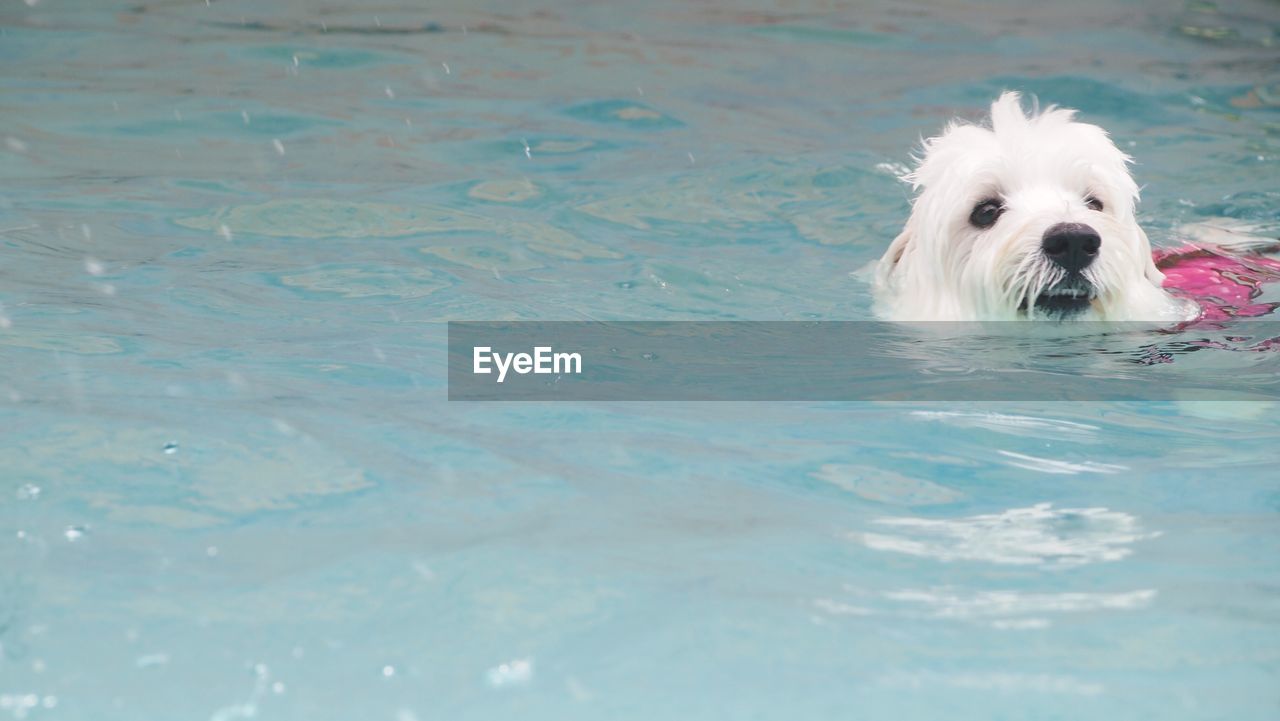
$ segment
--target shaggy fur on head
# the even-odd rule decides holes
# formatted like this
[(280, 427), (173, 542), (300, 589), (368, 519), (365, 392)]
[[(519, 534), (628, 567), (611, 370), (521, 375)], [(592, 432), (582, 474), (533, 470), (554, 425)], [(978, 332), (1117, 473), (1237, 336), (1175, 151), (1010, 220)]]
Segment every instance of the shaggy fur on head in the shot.
[[(939, 136), (926, 140), (917, 167), (906, 178), (917, 192), (908, 222), (877, 265), (875, 284), (877, 313), (891, 320), (966, 320), (1061, 319), (1178, 321), (1195, 317), (1194, 306), (1161, 290), (1162, 275), (1154, 265), (1149, 240), (1135, 221), (1134, 209), (1139, 191), (1127, 168), (1131, 159), (1119, 150), (1100, 127), (1075, 121), (1075, 111), (1053, 107), (1025, 115), (1017, 93), (1005, 92), (991, 106), (990, 127), (953, 122)], [(1090, 228), (1100, 240), (1087, 267), (1074, 272), (1049, 258), (1046, 233), (1063, 223)], [(983, 203), (996, 220), (987, 227), (973, 221)]]

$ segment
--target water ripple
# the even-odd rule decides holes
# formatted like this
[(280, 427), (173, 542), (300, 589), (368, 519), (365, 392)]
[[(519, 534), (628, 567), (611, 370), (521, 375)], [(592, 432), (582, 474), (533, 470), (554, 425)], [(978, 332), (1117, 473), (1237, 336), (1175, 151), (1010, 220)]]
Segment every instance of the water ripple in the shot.
[(929, 411), (910, 411), (911, 416), (924, 420), (935, 421), (963, 428), (980, 428), (1017, 436), (1086, 442), (1094, 441), (1100, 430), (1098, 426), (1070, 421), (989, 412)]
[(1016, 467), (1050, 474), (1073, 475), (1084, 473), (1098, 473), (1113, 474), (1128, 470), (1128, 466), (1088, 461), (1076, 463), (1043, 458), (1004, 450), (997, 450), (999, 454), (1010, 459), (1009, 464)]
[(920, 606), (929, 610), (932, 615), (939, 618), (960, 619), (1030, 615), (1035, 614), (1084, 612), (1100, 610), (1131, 610), (1146, 607), (1157, 595), (1156, 589), (1146, 589), (1114, 593), (1067, 592), (1063, 593), (1027, 593), (1005, 590), (968, 593), (948, 588), (894, 590), (884, 594), (887, 599)]
[(1075, 567), (1098, 562), (1119, 561), (1132, 553), (1131, 544), (1160, 534), (1143, 531), (1138, 518), (1130, 514), (1101, 508), (1054, 509), (1048, 502), (1029, 507), (1010, 509), (997, 514), (980, 515), (957, 519), (933, 519), (902, 517), (877, 519), (874, 524), (889, 529), (894, 533), (863, 532), (851, 534), (852, 538), (875, 550), (901, 553), (944, 561), (974, 561), (1008, 565), (1036, 565), (1054, 569)]

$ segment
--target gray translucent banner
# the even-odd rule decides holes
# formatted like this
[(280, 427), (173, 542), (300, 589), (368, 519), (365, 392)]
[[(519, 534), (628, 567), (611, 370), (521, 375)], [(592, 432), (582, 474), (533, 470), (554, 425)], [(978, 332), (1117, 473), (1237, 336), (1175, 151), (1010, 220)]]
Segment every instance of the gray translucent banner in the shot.
[(1280, 398), (1280, 321), (1238, 321), (1167, 328), (1121, 323), (1036, 323), (722, 322), (449, 322), (448, 396), (451, 401), (959, 401), (1263, 400)]

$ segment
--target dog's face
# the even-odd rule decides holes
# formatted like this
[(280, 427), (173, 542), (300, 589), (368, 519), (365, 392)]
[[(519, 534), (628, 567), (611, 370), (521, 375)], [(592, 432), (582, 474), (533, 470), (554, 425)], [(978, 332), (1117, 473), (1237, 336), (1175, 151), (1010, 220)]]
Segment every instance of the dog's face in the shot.
[(991, 128), (953, 123), (943, 134), (925, 142), (921, 162), (908, 179), (918, 191), (907, 225), (881, 260), (877, 270), (877, 310), (894, 320), (991, 320), (1014, 319), (1175, 320), (1188, 319), (1190, 308), (1160, 289), (1162, 277), (1152, 261), (1150, 243), (1133, 216), (1138, 189), (1127, 168), (1129, 157), (1119, 151), (1100, 127), (1073, 121), (1074, 111), (1053, 108), (1029, 117), (1022, 112), (1017, 93), (1005, 93), (991, 106)]

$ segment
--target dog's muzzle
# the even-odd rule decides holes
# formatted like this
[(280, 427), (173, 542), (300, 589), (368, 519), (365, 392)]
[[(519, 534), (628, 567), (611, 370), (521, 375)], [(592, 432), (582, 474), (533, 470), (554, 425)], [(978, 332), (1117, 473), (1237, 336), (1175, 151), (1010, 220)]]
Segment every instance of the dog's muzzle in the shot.
[(1094, 294), (1093, 284), (1082, 273), (1097, 257), (1101, 243), (1101, 237), (1091, 226), (1078, 223), (1060, 223), (1050, 227), (1043, 236), (1041, 246), (1042, 252), (1049, 261), (1065, 272), (1065, 276), (1052, 286), (1043, 290), (1034, 300), (1036, 309), (1051, 315), (1065, 317), (1084, 311), (1091, 304)]

